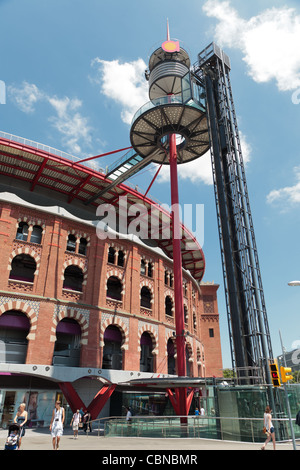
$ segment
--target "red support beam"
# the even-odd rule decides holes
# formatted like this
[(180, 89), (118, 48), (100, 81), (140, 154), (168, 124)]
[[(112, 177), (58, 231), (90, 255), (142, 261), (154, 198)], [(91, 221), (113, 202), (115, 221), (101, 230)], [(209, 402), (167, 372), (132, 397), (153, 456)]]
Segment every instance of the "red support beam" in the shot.
[(72, 410), (72, 412), (74, 412), (78, 409), (86, 409), (85, 405), (79, 396), (70, 382), (62, 382), (58, 384)]
[(88, 410), (91, 414), (91, 419), (96, 419), (102, 409), (114, 391), (116, 387), (116, 384), (106, 384), (108, 385), (103, 385), (103, 386), (99, 392), (97, 393), (92, 401), (88, 406)]
[(73, 413), (78, 409), (88, 410), (91, 414), (91, 419), (96, 419), (99, 414), (106, 403), (116, 388), (116, 384), (105, 384), (101, 389), (95, 396), (91, 402), (87, 407), (79, 396), (70, 382), (60, 382), (59, 386), (72, 410)]

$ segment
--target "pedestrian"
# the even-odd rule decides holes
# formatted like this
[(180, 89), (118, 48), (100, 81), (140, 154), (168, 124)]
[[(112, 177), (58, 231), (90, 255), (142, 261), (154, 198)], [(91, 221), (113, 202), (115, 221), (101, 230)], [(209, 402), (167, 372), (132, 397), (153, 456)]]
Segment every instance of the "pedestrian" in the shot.
[(86, 409), (83, 418), (83, 429), (85, 433), (90, 432), (92, 431), (91, 424), (91, 415), (89, 411), (87, 410)]
[(195, 410), (195, 416), (199, 416), (199, 410), (197, 407)]
[(204, 416), (205, 414), (205, 410), (203, 406), (202, 405), (200, 412), (201, 416)]
[(126, 407), (127, 412), (126, 413), (126, 420), (128, 424), (131, 424), (132, 420), (132, 413), (130, 407)]
[(28, 414), (26, 410), (25, 411), (26, 405), (25, 403), (21, 403), (19, 406), (17, 413), (14, 419), (14, 423), (18, 424), (20, 429), (19, 436), (19, 450), (21, 446), (22, 437), (25, 435), (25, 425), (28, 419)]
[(58, 450), (59, 448), (60, 441), (61, 437), (63, 434), (63, 426), (65, 418), (65, 412), (64, 408), (61, 407), (61, 405), (60, 401), (56, 401), (54, 411), (53, 409), (52, 417), (50, 425), (50, 429), (52, 438), (53, 450)]
[(79, 411), (79, 409), (78, 408), (75, 414), (74, 412), (70, 425), (72, 426), (74, 435), (74, 439), (77, 439), (78, 437), (79, 424), (81, 420), (81, 415)]
[(273, 450), (276, 450), (275, 435), (275, 430), (272, 421), (272, 411), (268, 405), (265, 410), (264, 417), (264, 429), (267, 435), (267, 438), (265, 442), (261, 448), (261, 450), (265, 450), (265, 448), (269, 441), (272, 439), (273, 445)]

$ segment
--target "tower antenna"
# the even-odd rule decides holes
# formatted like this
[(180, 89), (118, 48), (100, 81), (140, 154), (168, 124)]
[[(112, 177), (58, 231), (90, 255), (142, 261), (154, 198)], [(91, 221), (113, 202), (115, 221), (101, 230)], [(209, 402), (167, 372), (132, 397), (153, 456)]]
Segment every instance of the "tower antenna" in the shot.
[(169, 25), (169, 21), (167, 17), (167, 41), (170, 41), (170, 36)]

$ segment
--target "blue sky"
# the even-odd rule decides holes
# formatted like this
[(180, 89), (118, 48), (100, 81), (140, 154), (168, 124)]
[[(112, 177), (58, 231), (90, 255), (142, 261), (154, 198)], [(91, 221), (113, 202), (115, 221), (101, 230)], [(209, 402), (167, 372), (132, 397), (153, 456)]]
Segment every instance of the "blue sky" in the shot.
[[(0, 104), (0, 130), (52, 146), (83, 158), (129, 146), (130, 121), (134, 112), (148, 100), (144, 71), (150, 54), (166, 37), (166, 21), (169, 17), (171, 38), (178, 39), (189, 52), (192, 63), (196, 62), (198, 53), (214, 40), (230, 55), (232, 67), (231, 79), (246, 163), (246, 172), (274, 353), (280, 355), (279, 329), (287, 350), (300, 346), (299, 314), (300, 310), (300, 287), (288, 287), (287, 282), (300, 278), (299, 256), (300, 220), (300, 152), (299, 140), (300, 118), (300, 7), (298, 1), (256, 0), (249, 2), (242, 0), (188, 0), (184, 2), (177, 0), (126, 0), (51, 0), (0, 0), (0, 79), (6, 84), (6, 104)], [(224, 367), (231, 366), (219, 244), (209, 154), (191, 164), (180, 168), (179, 192), (182, 203), (205, 204), (204, 249), (206, 260), (205, 281), (214, 281), (219, 284), (219, 307)], [(170, 196), (168, 170), (164, 169), (150, 191), (152, 196), (169, 204)], [(153, 176), (153, 169), (149, 168), (133, 179), (133, 183), (146, 190)], [(99, 164), (104, 167), (118, 158), (114, 156), (100, 160)]]

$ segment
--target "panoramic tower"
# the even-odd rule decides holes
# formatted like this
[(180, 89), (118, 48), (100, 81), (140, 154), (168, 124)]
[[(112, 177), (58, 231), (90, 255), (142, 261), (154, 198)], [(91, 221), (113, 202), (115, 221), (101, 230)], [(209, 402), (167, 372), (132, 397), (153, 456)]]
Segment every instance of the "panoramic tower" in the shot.
[[(204, 105), (204, 88), (190, 70), (190, 60), (187, 52), (180, 46), (179, 41), (171, 40), (168, 32), (168, 39), (151, 54), (149, 61), (149, 68), (146, 72), (146, 77), (149, 82), (149, 92), (150, 102), (144, 105), (134, 116), (131, 127), (130, 138), (133, 149), (141, 157), (162, 164), (168, 164), (170, 168), (173, 240), (174, 286), (176, 335), (178, 376), (183, 377), (187, 374), (185, 360), (186, 355), (185, 346), (184, 314), (182, 280), (182, 255), (181, 251), (177, 165), (197, 158), (206, 152), (209, 147), (209, 137)], [(189, 402), (186, 389), (178, 388), (177, 413), (183, 415), (188, 414)]]

